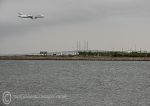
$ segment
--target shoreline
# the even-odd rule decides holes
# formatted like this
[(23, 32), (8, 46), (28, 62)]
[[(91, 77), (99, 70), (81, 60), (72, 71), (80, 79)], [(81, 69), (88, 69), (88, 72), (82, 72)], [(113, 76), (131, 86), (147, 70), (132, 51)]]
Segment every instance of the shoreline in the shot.
[(76, 61), (80, 60), (81, 62), (81, 60), (86, 61), (150, 61), (150, 57), (106, 57), (104, 56), (102, 57), (98, 56), (100, 57), (88, 56), (83, 57), (85, 56), (44, 56), (46, 57), (42, 56), (0, 56), (0, 60), (71, 60)]

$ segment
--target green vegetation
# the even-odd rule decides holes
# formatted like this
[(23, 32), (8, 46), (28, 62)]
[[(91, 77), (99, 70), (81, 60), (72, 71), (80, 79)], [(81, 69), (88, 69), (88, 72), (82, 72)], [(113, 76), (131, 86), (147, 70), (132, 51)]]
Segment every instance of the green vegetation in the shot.
[(78, 52), (79, 54), (79, 56), (102, 56), (117, 57), (150, 57), (150, 53), (148, 52), (139, 52), (135, 51), (131, 52), (117, 51), (107, 51), (105, 52), (101, 51), (103, 52), (96, 51), (98, 52), (88, 51), (84, 51), (82, 52)]

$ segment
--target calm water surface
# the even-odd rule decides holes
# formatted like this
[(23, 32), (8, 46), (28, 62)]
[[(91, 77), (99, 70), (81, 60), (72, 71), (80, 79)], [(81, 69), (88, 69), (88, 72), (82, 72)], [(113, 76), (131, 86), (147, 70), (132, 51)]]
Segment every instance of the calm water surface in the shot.
[[(7, 106), (150, 106), (150, 62), (136, 62), (108, 61), (110, 62), (104, 61), (0, 61), (0, 106), (5, 106), (2, 101), (2, 96), (3, 92), (8, 91), (11, 93), (12, 98), (11, 103)], [(44, 95), (51, 96), (51, 98), (13, 98), (14, 95)], [(64, 95), (64, 98), (58, 98), (59, 95)]]

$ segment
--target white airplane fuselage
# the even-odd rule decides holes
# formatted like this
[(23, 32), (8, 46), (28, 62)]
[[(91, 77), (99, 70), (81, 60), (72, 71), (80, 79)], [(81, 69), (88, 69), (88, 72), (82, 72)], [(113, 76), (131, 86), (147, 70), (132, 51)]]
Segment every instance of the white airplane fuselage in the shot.
[(35, 19), (40, 18), (44, 18), (44, 15), (35, 15), (37, 16), (30, 15), (26, 15), (19, 13), (17, 14), (19, 14), (18, 17), (23, 18), (25, 18)]
[(17, 17), (24, 18), (29, 18), (33, 16), (31, 15), (20, 15)]

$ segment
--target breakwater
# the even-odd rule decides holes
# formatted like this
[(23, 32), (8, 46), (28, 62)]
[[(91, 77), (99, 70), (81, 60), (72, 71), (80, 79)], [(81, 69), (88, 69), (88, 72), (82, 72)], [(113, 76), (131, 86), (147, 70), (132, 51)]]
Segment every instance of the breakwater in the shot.
[(78, 60), (93, 61), (150, 61), (150, 57), (113, 57), (99, 56), (95, 57), (97, 56), (44, 56), (46, 57), (42, 56), (0, 56), (0, 60)]

